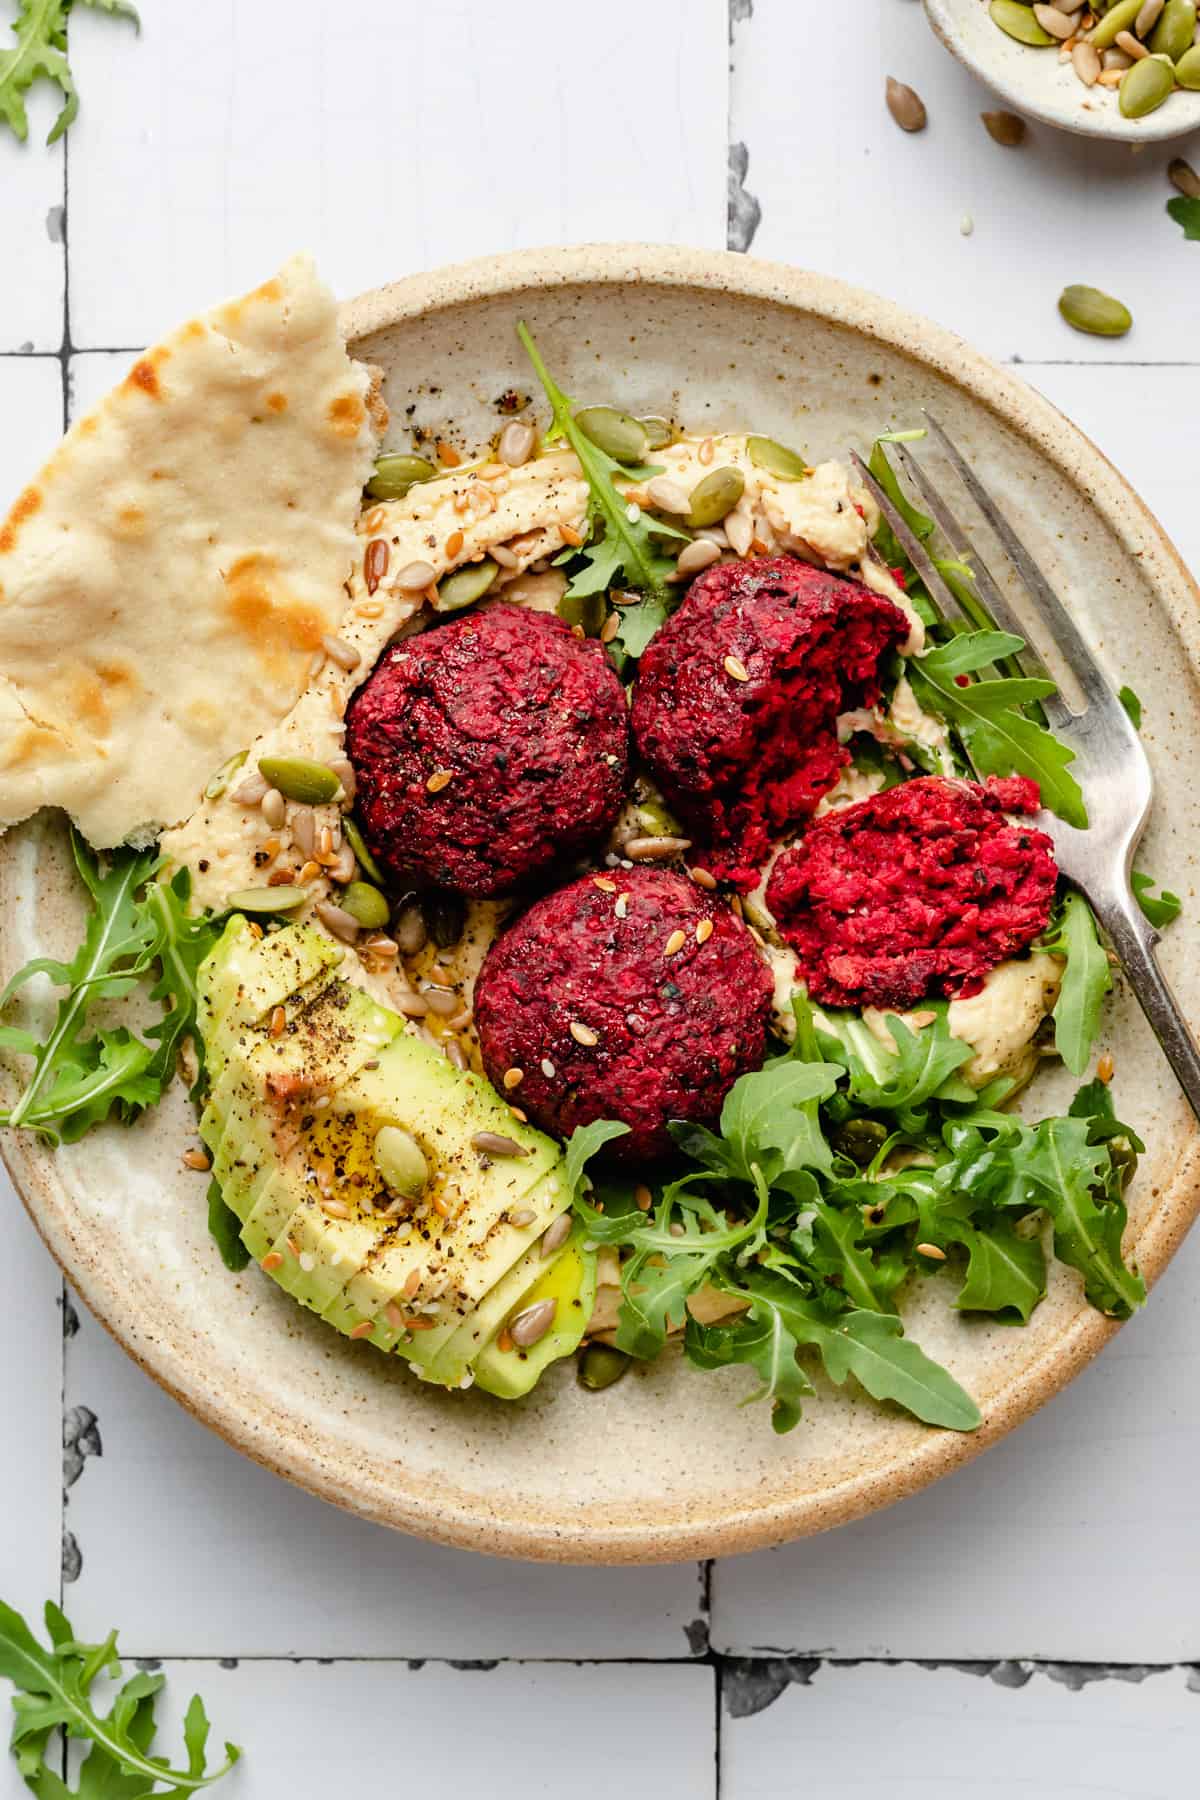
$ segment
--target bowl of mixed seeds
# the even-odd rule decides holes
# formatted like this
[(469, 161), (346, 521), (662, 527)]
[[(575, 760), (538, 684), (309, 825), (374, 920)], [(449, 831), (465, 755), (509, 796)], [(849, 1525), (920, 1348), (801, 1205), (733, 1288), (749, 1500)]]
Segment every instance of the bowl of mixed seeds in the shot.
[(924, 0), (926, 13), (938, 37), (955, 56), (1021, 113), (1074, 133), (1134, 143), (1158, 141), (1200, 130), (1200, 35), (1197, 0), (1023, 0)]

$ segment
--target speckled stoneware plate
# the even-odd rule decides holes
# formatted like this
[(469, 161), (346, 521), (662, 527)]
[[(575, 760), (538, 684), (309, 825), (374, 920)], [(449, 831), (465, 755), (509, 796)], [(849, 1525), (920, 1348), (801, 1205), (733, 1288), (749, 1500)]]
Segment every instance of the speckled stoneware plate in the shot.
[[(604, 1562), (679, 1559), (745, 1550), (836, 1525), (920, 1489), (993, 1443), (1070, 1380), (1104, 1344), (1114, 1328), (1083, 1303), (1076, 1276), (1055, 1265), (1050, 1295), (1025, 1331), (963, 1321), (951, 1313), (949, 1283), (926, 1280), (906, 1317), (917, 1336), (980, 1400), (985, 1424), (973, 1437), (935, 1431), (853, 1394), (823, 1388), (792, 1435), (774, 1437), (765, 1408), (737, 1406), (752, 1379), (744, 1369), (701, 1375), (672, 1354), (599, 1396), (579, 1390), (570, 1363), (556, 1367), (529, 1399), (514, 1405), (427, 1389), (369, 1347), (340, 1340), (254, 1270), (228, 1275), (205, 1233), (205, 1180), (179, 1165), (192, 1121), (182, 1092), (133, 1130), (106, 1129), (55, 1155), (25, 1138), (6, 1146), (10, 1166), (42, 1235), (85, 1301), (143, 1367), (206, 1424), (277, 1473), (373, 1520), (454, 1544), (534, 1559)], [(678, 418), (688, 430), (752, 428), (805, 446), (812, 459), (843, 455), (885, 428), (912, 424), (927, 403), (973, 456), (1080, 617), (1102, 657), (1146, 699), (1146, 739), (1160, 785), (1147, 864), (1184, 896), (1195, 893), (1200, 832), (1199, 593), (1155, 520), (1093, 446), (1046, 402), (943, 330), (837, 282), (732, 255), (636, 246), (525, 253), (410, 279), (348, 304), (344, 323), (357, 353), (384, 366), (397, 446), (411, 419), (483, 441), (496, 429), (498, 395), (533, 387), (512, 329), (523, 315), (568, 392)], [(1146, 1276), (1158, 1275), (1200, 1206), (1199, 1134), (1132, 1002), (1118, 995), (1109, 1029), (1121, 1109), (1150, 1144), (1131, 1194), (1131, 1233)], [(5, 974), (33, 953), (62, 954), (76, 943), (80, 911), (59, 825), (42, 819), (0, 841)], [(1164, 959), (1187, 1007), (1200, 1016), (1200, 967), (1183, 926), (1168, 939)], [(1038, 1102), (1058, 1102), (1065, 1083), (1038, 1082)]]
[(987, 0), (922, 0), (933, 31), (949, 51), (1017, 112), (1075, 134), (1134, 144), (1157, 142), (1186, 135), (1200, 128), (1200, 93), (1177, 89), (1161, 107), (1142, 119), (1126, 119), (1120, 112), (1115, 93), (1083, 87), (1072, 67), (1051, 48), (1034, 49), (1012, 39), (991, 20)]

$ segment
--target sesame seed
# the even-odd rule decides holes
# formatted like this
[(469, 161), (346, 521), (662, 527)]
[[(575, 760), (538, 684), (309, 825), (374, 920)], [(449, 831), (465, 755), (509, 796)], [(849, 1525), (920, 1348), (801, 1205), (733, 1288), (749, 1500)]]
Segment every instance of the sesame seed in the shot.
[(512, 1350), (513, 1346), (513, 1339), (506, 1328), (501, 1330), (496, 1339), (496, 1348), (502, 1352), (507, 1352)]
[(447, 1219), (451, 1216), (452, 1208), (450, 1202), (441, 1194), (435, 1196), (432, 1203), (435, 1211), (443, 1218)]
[(503, 1084), (506, 1090), (511, 1091), (518, 1087), (524, 1078), (524, 1070), (515, 1066), (505, 1070), (503, 1077)]
[(599, 890), (610, 893), (616, 892), (616, 883), (609, 878), (602, 876), (595, 876), (593, 879), (593, 885)]
[(321, 1201), (321, 1209), (328, 1216), (339, 1219), (349, 1219), (351, 1210), (347, 1204), (339, 1200), (328, 1198)]
[(744, 664), (736, 657), (732, 655), (726, 655), (723, 665), (727, 674), (736, 681), (745, 682), (749, 681), (749, 673)]
[(315, 1259), (311, 1252), (304, 1251), (299, 1257), (299, 1265), (302, 1271), (306, 1273), (311, 1273), (315, 1267)]
[(271, 1273), (283, 1265), (283, 1256), (278, 1252), (272, 1251), (262, 1258), (260, 1265), (264, 1272)]
[(348, 1334), (350, 1339), (356, 1340), (370, 1335), (374, 1328), (373, 1321), (366, 1319), (361, 1321), (352, 1328)]
[(598, 1035), (579, 1021), (572, 1021), (569, 1026), (570, 1033), (576, 1042), (585, 1047), (592, 1047), (599, 1043)]
[(946, 1253), (938, 1246), (928, 1243), (920, 1243), (915, 1246), (916, 1253), (935, 1261), (946, 1261)]
[(696, 885), (707, 891), (715, 891), (718, 885), (716, 879), (709, 871), (697, 867), (689, 870), (690, 877)]
[(427, 792), (434, 793), (442, 791), (453, 780), (453, 771), (445, 769), (439, 769), (430, 776), (426, 783)]
[(628, 911), (628, 899), (629, 897), (627, 893), (621, 893), (615, 902), (614, 909), (616, 916), (621, 919), (626, 919)]
[(541, 1073), (548, 1079), (553, 1079), (556, 1073), (556, 1065), (548, 1058), (543, 1058), (540, 1064)]
[(672, 956), (678, 953), (683, 947), (686, 941), (686, 935), (681, 929), (677, 929), (670, 934), (663, 949), (666, 956)]

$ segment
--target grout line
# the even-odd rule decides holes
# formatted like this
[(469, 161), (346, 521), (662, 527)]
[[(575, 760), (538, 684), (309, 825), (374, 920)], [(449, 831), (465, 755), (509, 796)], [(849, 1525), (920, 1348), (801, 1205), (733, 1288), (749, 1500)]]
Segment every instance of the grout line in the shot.
[(1021, 1656), (976, 1658), (950, 1657), (848, 1657), (770, 1653), (749, 1655), (713, 1652), (704, 1657), (615, 1655), (611, 1656), (508, 1656), (479, 1659), (438, 1655), (333, 1655), (273, 1653), (235, 1654), (166, 1653), (146, 1656), (120, 1645), (118, 1653), (126, 1664), (274, 1664), (295, 1666), (300, 1664), (407, 1667), (414, 1664), (483, 1672), (499, 1666), (568, 1667), (582, 1668), (615, 1666), (702, 1669), (710, 1667), (720, 1673), (731, 1666), (749, 1663), (813, 1663), (829, 1669), (887, 1669), (916, 1666), (931, 1672), (946, 1670), (966, 1672), (990, 1670), (1003, 1663), (1021, 1664), (1034, 1674), (1066, 1668), (1085, 1674), (1117, 1678), (1138, 1674), (1158, 1675), (1177, 1671), (1200, 1672), (1200, 1663), (1185, 1660), (1156, 1663), (1108, 1661), (1088, 1662), (1062, 1658)]

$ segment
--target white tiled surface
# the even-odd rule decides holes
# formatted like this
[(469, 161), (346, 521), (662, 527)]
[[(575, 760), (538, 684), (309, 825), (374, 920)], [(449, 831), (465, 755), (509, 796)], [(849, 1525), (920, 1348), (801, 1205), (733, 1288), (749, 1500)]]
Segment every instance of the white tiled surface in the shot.
[[(927, 1494), (830, 1537), (716, 1567), (688, 1567), (607, 1573), (499, 1564), (393, 1537), (326, 1509), (238, 1458), (155, 1391), (85, 1314), (64, 1349), (58, 1280), (6, 1188), (7, 1256), (0, 1260), (0, 1415), (4, 1460), (0, 1595), (27, 1610), (60, 1591), (84, 1632), (120, 1625), (131, 1654), (204, 1659), (166, 1665), (176, 1714), (195, 1684), (208, 1698), (216, 1730), (246, 1742), (251, 1757), (225, 1790), (235, 1800), (292, 1800), (387, 1778), (426, 1792), (442, 1786), (523, 1800), (583, 1779), (591, 1796), (703, 1800), (715, 1794), (718, 1721), (722, 1800), (838, 1794), (1168, 1800), (1194, 1795), (1200, 1698), (1179, 1666), (1135, 1682), (1104, 1674), (1103, 1664), (1199, 1664), (1200, 1239), (1183, 1250), (1146, 1312), (1075, 1386), (987, 1458)], [(63, 152), (41, 148), (54, 106), (35, 95), (28, 151), (0, 139), (0, 503), (17, 490), (60, 430), (67, 254), (73, 404), (89, 404), (115, 376), (122, 351), (307, 244), (342, 293), (437, 262), (539, 242), (642, 237), (718, 245), (726, 238), (726, 149), (745, 145), (747, 193), (762, 205), (753, 250), (859, 280), (941, 320), (1023, 371), (1127, 472), (1195, 565), (1200, 565), (1196, 462), (1200, 256), (1163, 213), (1165, 151), (1133, 158), (1035, 132), (1019, 154), (992, 146), (975, 117), (985, 98), (927, 35), (914, 0), (663, 0), (601, 11), (580, 1), (392, 0), (222, 0), (199, 10), (143, 0), (143, 38), (78, 8), (71, 24), (83, 109), (68, 150), (68, 253), (50, 209), (64, 200)], [(1065, 280), (1094, 280), (1129, 301), (1136, 332), (1118, 344), (1072, 337), (1052, 307)], [(932, 117), (924, 137), (902, 138), (881, 104), (885, 72), (918, 86)], [(945, 1664), (1033, 1658), (1091, 1666), (1035, 1675), (962, 1673)], [(769, 1663), (787, 1656), (875, 1659), (853, 1668), (822, 1663), (807, 1687)], [(755, 207), (741, 199), (731, 240), (744, 249)], [(64, 1405), (71, 1487), (60, 1501)], [(3, 1761), (0, 1797), (25, 1792)], [(492, 1673), (449, 1666), (501, 1659)], [(702, 1660), (706, 1624), (719, 1656)]]
[[(1001, 1671), (1002, 1680), (945, 1668), (859, 1666), (822, 1668), (809, 1686), (791, 1685), (765, 1712), (726, 1719), (722, 1747), (722, 1792), (762, 1800), (791, 1800), (799, 1794), (853, 1800), (925, 1800), (944, 1795), (959, 1800), (1178, 1800), (1194, 1794), (1200, 1739), (1200, 1697), (1185, 1671), (1151, 1672), (1135, 1682), (1113, 1679), (1074, 1691), (1063, 1681), (1040, 1673), (1017, 1689), (1005, 1684), (1023, 1672)], [(754, 1703), (735, 1680), (727, 1684), (726, 1702)]]

